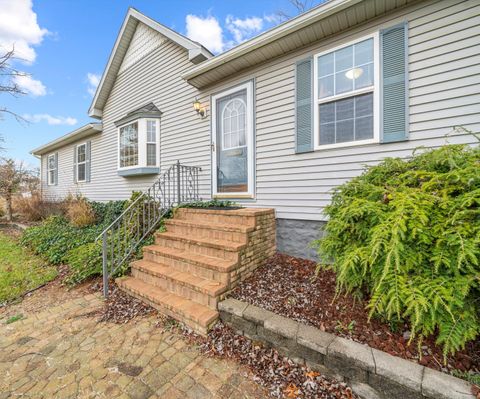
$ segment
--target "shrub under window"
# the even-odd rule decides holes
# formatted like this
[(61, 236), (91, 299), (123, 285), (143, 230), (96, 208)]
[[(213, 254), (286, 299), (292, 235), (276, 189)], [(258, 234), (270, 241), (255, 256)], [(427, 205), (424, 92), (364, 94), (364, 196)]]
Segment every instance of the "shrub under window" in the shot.
[(410, 323), (413, 337), (421, 338), (437, 333), (437, 343), (443, 346), (445, 354), (453, 353), (478, 336), (480, 329), (479, 311), (480, 277), (480, 149), (459, 145), (448, 145), (438, 149), (416, 152), (410, 160), (387, 159), (377, 166), (368, 168), (362, 175), (337, 188), (331, 203), (326, 209), (329, 220), (326, 226), (326, 236), (317, 242), (321, 259), (333, 259), (335, 263), (323, 267), (332, 268), (337, 274), (338, 289), (349, 291), (360, 290), (368, 295), (371, 315), (382, 317), (389, 321), (405, 320)]

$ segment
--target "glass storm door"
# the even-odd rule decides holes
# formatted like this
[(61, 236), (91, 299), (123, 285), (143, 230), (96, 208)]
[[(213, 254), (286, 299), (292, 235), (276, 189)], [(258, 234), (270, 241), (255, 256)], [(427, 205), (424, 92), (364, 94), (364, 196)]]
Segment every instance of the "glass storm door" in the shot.
[(213, 108), (212, 119), (212, 144), (214, 169), (213, 182), (214, 196), (221, 197), (244, 198), (253, 196), (253, 121), (252, 84), (250, 82), (219, 94), (212, 97)]

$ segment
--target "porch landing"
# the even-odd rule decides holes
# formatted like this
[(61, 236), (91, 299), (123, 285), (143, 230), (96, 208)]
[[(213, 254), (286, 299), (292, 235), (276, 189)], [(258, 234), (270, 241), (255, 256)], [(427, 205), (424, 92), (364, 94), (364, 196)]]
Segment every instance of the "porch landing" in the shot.
[(184, 323), (199, 333), (205, 334), (218, 318), (217, 304), (242, 280), (246, 278), (269, 257), (275, 253), (275, 214), (273, 209), (246, 208), (227, 210), (184, 208), (178, 208), (173, 218), (165, 221), (167, 232), (155, 233), (155, 244), (143, 248), (143, 259), (131, 263), (132, 276), (117, 279), (117, 283), (122, 290), (148, 303), (162, 312)]

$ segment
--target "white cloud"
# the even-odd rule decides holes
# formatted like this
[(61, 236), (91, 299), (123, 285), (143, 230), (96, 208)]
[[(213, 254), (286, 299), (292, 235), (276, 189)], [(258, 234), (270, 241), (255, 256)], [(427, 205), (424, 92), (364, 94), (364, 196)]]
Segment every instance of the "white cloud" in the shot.
[(284, 21), (284, 20), (281, 15), (275, 14), (264, 15), (264, 20), (268, 23), (272, 25), (276, 25)]
[(248, 39), (253, 36), (259, 32), (263, 30), (263, 19), (259, 17), (248, 17), (244, 19), (235, 18), (231, 15), (227, 15), (225, 23), (228, 30), (233, 36), (234, 39), (237, 44), (242, 42)]
[(223, 35), (223, 31), (218, 20), (212, 16), (203, 17), (190, 14), (186, 16), (186, 35), (191, 39), (200, 43), (215, 54), (223, 51), (225, 46)]
[(53, 116), (48, 114), (33, 114), (35, 115), (28, 114), (24, 114), (23, 117), (27, 120), (34, 123), (38, 123), (44, 121), (50, 125), (66, 125), (71, 126), (77, 124), (77, 119), (72, 117)]
[(97, 74), (91, 73), (87, 73), (87, 78), (88, 86), (87, 90), (90, 95), (93, 96), (95, 95), (96, 90), (101, 78), (101, 76)]
[(263, 17), (253, 16), (242, 19), (228, 14), (222, 28), (222, 26), (217, 18), (210, 15), (205, 17), (189, 14), (186, 18), (186, 36), (195, 41), (199, 42), (211, 51), (216, 54), (229, 49), (232, 47), (245, 41), (260, 33), (267, 28), (274, 26), (280, 22), (280, 18), (275, 15), (266, 15)]
[(29, 94), (34, 97), (43, 96), (47, 94), (47, 90), (45, 86), (41, 81), (34, 79), (29, 75), (20, 75), (14, 77), (14, 81), (21, 89)]
[(9, 50), (15, 45), (15, 56), (22, 59), (24, 63), (30, 64), (34, 62), (36, 57), (36, 53), (33, 46), (38, 45), (42, 42), (44, 36), (48, 34), (48, 30), (40, 27), (37, 21), (37, 16), (32, 8), (32, 0), (0, 0), (0, 21), (2, 21), (0, 25), (0, 43), (4, 50)]

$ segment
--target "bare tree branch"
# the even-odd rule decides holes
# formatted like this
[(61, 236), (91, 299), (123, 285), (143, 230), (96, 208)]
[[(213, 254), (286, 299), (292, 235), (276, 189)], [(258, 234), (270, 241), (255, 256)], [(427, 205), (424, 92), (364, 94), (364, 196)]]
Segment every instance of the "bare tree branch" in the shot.
[(305, 12), (311, 8), (313, 6), (314, 2), (313, 0), (288, 0), (291, 5), (293, 6), (296, 11), (295, 15), (292, 15), (288, 13), (283, 10), (278, 10), (275, 14), (282, 22), (286, 21), (296, 16)]
[[(12, 66), (12, 61), (22, 60), (15, 56), (15, 47), (13, 46), (11, 50), (8, 50), (2, 54), (0, 54), (0, 94), (8, 94), (17, 97), (28, 94), (18, 84), (16, 80), (17, 77), (29, 76), (30, 75), (17, 69)], [(0, 118), (1, 120), (3, 115), (8, 114), (14, 116), (18, 122), (28, 123), (28, 121), (15, 112), (10, 110), (5, 107), (0, 107)]]

